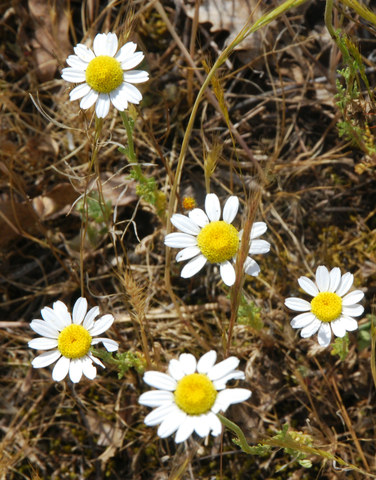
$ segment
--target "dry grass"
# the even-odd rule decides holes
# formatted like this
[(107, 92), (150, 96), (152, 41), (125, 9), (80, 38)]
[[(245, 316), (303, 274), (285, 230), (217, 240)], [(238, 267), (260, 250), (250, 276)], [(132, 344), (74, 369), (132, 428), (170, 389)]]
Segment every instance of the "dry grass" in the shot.
[[(114, 314), (116, 321), (109, 335), (120, 343), (120, 352), (133, 352), (154, 368), (164, 371), (169, 360), (186, 351), (198, 356), (210, 349), (239, 356), (252, 397), (246, 404), (231, 408), (225, 415), (241, 427), (250, 446), (279, 432), (284, 424), (311, 436), (314, 445), (375, 476), (375, 387), (371, 373), (370, 319), (375, 307), (376, 272), (375, 159), (338, 137), (335, 78), (342, 58), (324, 27), (322, 2), (314, 1), (292, 10), (248, 40), (246, 50), (237, 49), (221, 67), (199, 106), (178, 185), (177, 210), (184, 195), (194, 196), (200, 207), (205, 196), (205, 181), (223, 200), (231, 193), (241, 196), (244, 218), (262, 220), (269, 224), (265, 238), (273, 245), (270, 254), (257, 258), (262, 269), (259, 278), (248, 277), (230, 293), (214, 269), (206, 269), (188, 281), (179, 277), (181, 267), (162, 244), (170, 223), (157, 207), (138, 198), (125, 156), (117, 149), (128, 142), (120, 116), (113, 108), (105, 121), (99, 140), (95, 171), (89, 167), (95, 145), (95, 123), (92, 111), (79, 111), (78, 102), (68, 102), (69, 85), (59, 75), (74, 44), (91, 40), (98, 31), (113, 31), (136, 42), (144, 53), (151, 80), (142, 86), (144, 103), (129, 112), (135, 120), (134, 146), (145, 176), (156, 178), (158, 189), (169, 198), (176, 172), (177, 161), (192, 106), (208, 70), (223, 49), (228, 31), (210, 31), (210, 24), (191, 20), (180, 2), (33, 1), (1, 3), (0, 78), (0, 153), (1, 357), (0, 479), (34, 479), (269, 479), (364, 478), (365, 474), (345, 469), (318, 455), (308, 455), (314, 466), (306, 470), (282, 449), (275, 448), (265, 457), (247, 455), (231, 442), (234, 435), (226, 429), (223, 437), (203, 442), (196, 437), (178, 447), (172, 439), (162, 440), (142, 422), (148, 410), (136, 402), (146, 388), (140, 373), (131, 367), (120, 381), (114, 366), (108, 364), (94, 381), (53, 383), (49, 368), (33, 370), (30, 363), (35, 354), (26, 344), (34, 336), (28, 323), (57, 298), (71, 305), (83, 293), (91, 304)], [(284, 297), (299, 294), (297, 278), (302, 275), (311, 276), (319, 263), (354, 273), (356, 287), (365, 291), (365, 313), (359, 322), (360, 330), (350, 334), (349, 351), (344, 360), (319, 347), (315, 338), (304, 340), (289, 326), (291, 315), (283, 305)], [(361, 23), (352, 10), (335, 10), (334, 22), (350, 35), (361, 51), (371, 87), (376, 83), (374, 63), (375, 29)], [(103, 196), (109, 207), (96, 222), (91, 216), (83, 223), (76, 203), (86, 193)], [(241, 292), (251, 305), (258, 321), (238, 322), (236, 314)], [(372, 118), (374, 104), (368, 99), (367, 108), (359, 108), (359, 122)], [(211, 152), (217, 152), (215, 165), (206, 165)], [(269, 1), (268, 8), (280, 2)]]

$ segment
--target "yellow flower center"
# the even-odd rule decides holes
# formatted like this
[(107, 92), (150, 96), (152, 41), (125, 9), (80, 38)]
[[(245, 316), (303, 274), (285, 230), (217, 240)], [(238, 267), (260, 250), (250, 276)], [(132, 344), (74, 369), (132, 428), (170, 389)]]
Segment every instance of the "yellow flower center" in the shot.
[(84, 357), (88, 352), (91, 345), (92, 338), (88, 331), (81, 325), (71, 324), (63, 329), (60, 333), (58, 337), (58, 349), (63, 356), (71, 359), (75, 359)]
[(182, 205), (185, 210), (191, 210), (197, 206), (195, 199), (192, 197), (184, 197), (182, 201)]
[(175, 391), (175, 401), (178, 407), (189, 415), (199, 415), (208, 412), (214, 404), (217, 395), (217, 391), (212, 383), (206, 375), (197, 373), (187, 375), (180, 380)]
[(312, 299), (311, 304), (311, 311), (317, 318), (323, 322), (331, 322), (337, 319), (341, 315), (342, 309), (342, 298), (335, 293), (329, 292), (321, 292)]
[(104, 55), (96, 57), (90, 61), (86, 69), (86, 82), (92, 89), (100, 93), (109, 93), (121, 85), (123, 81), (123, 71), (120, 62), (109, 56)]
[(235, 227), (223, 221), (214, 221), (203, 227), (197, 237), (198, 246), (203, 254), (210, 263), (221, 263), (234, 257), (238, 249), (239, 243), (239, 234)]

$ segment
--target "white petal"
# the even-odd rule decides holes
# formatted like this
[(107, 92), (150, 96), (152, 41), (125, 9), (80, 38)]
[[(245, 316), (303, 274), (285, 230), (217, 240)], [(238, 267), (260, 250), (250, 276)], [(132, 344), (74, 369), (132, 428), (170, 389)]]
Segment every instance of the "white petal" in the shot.
[(176, 415), (177, 408), (175, 404), (166, 404), (168, 405), (163, 405), (157, 408), (151, 412), (145, 417), (144, 422), (146, 425), (150, 426), (154, 426), (160, 423), (166, 418), (170, 417), (175, 413)]
[(41, 311), (42, 318), (50, 325), (54, 326), (60, 331), (70, 324), (70, 317), (69, 315), (67, 316), (63, 314), (63, 312), (56, 311), (52, 309), (49, 307), (44, 307)]
[(235, 274), (235, 270), (232, 264), (228, 261), (225, 262), (220, 264), (220, 274), (223, 281), (227, 286), (231, 286), (235, 283), (235, 279), (236, 275)]
[(143, 378), (144, 382), (153, 387), (170, 391), (174, 391), (176, 389), (177, 383), (172, 377), (164, 373), (156, 371), (146, 371)]
[(87, 301), (85, 298), (81, 297), (79, 298), (78, 298), (74, 305), (72, 313), (73, 323), (76, 324), (81, 324), (86, 314), (87, 310)]
[(210, 369), (207, 373), (207, 375), (210, 380), (216, 380), (220, 379), (228, 374), (238, 366), (240, 361), (237, 357), (232, 356), (222, 361)]
[(72, 323), (72, 319), (67, 307), (62, 301), (57, 301), (53, 303), (53, 310), (56, 315), (61, 319), (64, 326), (68, 326)]
[(339, 337), (341, 338), (345, 336), (346, 332), (345, 323), (343, 322), (341, 316), (340, 318), (336, 320), (331, 322), (330, 325), (335, 336)]
[(148, 72), (141, 70), (134, 70), (130, 71), (123, 74), (123, 77), (124, 81), (131, 83), (143, 83), (149, 80), (149, 76)]
[(110, 105), (111, 103), (109, 95), (106, 93), (99, 93), (95, 109), (97, 118), (105, 118), (107, 115), (109, 111)]
[(70, 380), (74, 383), (78, 383), (81, 379), (83, 371), (83, 363), (81, 359), (71, 359), (69, 367), (69, 374)]
[(71, 101), (73, 101), (81, 98), (86, 95), (90, 92), (91, 88), (87, 83), (84, 83), (77, 86), (69, 93), (69, 97)]
[(189, 212), (188, 215), (191, 220), (198, 225), (198, 226), (203, 227), (209, 223), (209, 219), (206, 214), (203, 210), (198, 208), (195, 208)]
[(169, 234), (165, 236), (165, 240), (164, 241), (165, 245), (170, 247), (173, 248), (184, 248), (188, 247), (197, 246), (197, 238), (194, 236), (186, 234), (186, 233), (175, 232)]
[(31, 348), (41, 350), (48, 350), (53, 348), (57, 348), (58, 342), (57, 343), (57, 338), (47, 338), (43, 337), (41, 338), (37, 338), (33, 339), (28, 342), (28, 346)]
[(207, 194), (205, 200), (205, 210), (208, 217), (210, 221), (217, 221), (220, 219), (221, 211), (220, 203), (218, 198), (216, 194), (212, 193), (211, 194)]
[(85, 71), (88, 65), (88, 63), (82, 60), (76, 55), (71, 55), (66, 59), (66, 63), (71, 67), (76, 70), (80, 70)]
[(142, 95), (138, 89), (134, 86), (131, 84), (126, 82), (122, 84), (122, 90), (126, 96), (128, 101), (134, 104), (138, 104), (142, 99)]
[(105, 365), (89, 351), (87, 355), (87, 356), (91, 361), (97, 365), (102, 366), (100, 367), (105, 368)]
[(237, 196), (230, 196), (227, 200), (224, 206), (223, 213), (223, 220), (226, 222), (231, 224), (237, 214), (239, 207), (239, 200)]
[(106, 55), (113, 57), (114, 57), (118, 49), (118, 42), (117, 35), (114, 33), (109, 33), (107, 34), (106, 45), (107, 51)]
[(96, 375), (97, 375), (97, 371), (96, 367), (92, 364), (92, 362), (89, 357), (85, 357), (87, 358), (82, 359), (82, 369), (83, 373), (87, 378), (91, 380), (95, 379)]
[(267, 228), (267, 227), (266, 223), (262, 222), (254, 222), (252, 226), (250, 238), (253, 239), (257, 238), (266, 232)]
[(45, 352), (33, 359), (31, 363), (34, 368), (42, 368), (47, 366), (55, 362), (61, 355), (62, 354), (58, 350), (55, 350), (51, 351)]
[(226, 385), (229, 380), (238, 379), (244, 380), (245, 378), (245, 373), (239, 370), (235, 370), (217, 380), (213, 380), (213, 384), (216, 390), (222, 390), (226, 388)]
[(201, 252), (198, 246), (192, 246), (194, 247), (189, 247), (185, 248), (176, 254), (176, 261), (179, 262), (188, 260), (200, 254)]
[(336, 291), (337, 295), (342, 296), (346, 294), (352, 286), (354, 277), (353, 276), (349, 271), (342, 276), (339, 286)]
[(125, 84), (121, 84), (119, 87), (109, 93), (111, 102), (117, 110), (122, 112), (123, 111), (128, 108), (128, 102), (126, 90), (123, 88)]
[(158, 429), (157, 433), (160, 438), (165, 438), (173, 434), (186, 419), (187, 418), (187, 414), (179, 409), (175, 409), (173, 414), (171, 414), (164, 419), (160, 425)]
[(357, 330), (358, 326), (358, 322), (354, 319), (350, 317), (343, 315), (340, 317), (347, 332), (348, 331), (352, 331)]
[(249, 254), (264, 254), (269, 252), (271, 247), (270, 243), (264, 240), (260, 239), (256, 239), (251, 241), (249, 250)]
[(114, 352), (118, 350), (119, 346), (118, 342), (117, 342), (114, 340), (106, 338), (101, 338), (102, 343), (105, 348), (108, 352)]
[(305, 300), (301, 299), (297, 297), (292, 297), (285, 299), (285, 305), (292, 310), (298, 311), (302, 311), (302, 312), (311, 310), (311, 304)]
[(194, 422), (192, 422), (190, 417), (188, 414), (184, 421), (180, 424), (175, 437), (175, 441), (176, 443), (180, 443), (184, 441), (193, 433), (194, 429)]
[(319, 291), (322, 292), (328, 291), (329, 286), (330, 282), (330, 278), (328, 270), (326, 267), (321, 265), (317, 268), (316, 273), (316, 281)]
[(217, 396), (214, 404), (211, 410), (215, 413), (218, 413), (220, 411), (226, 411), (228, 407), (232, 404), (240, 403), (248, 399), (251, 395), (251, 391), (246, 389), (238, 388), (234, 388), (232, 389), (228, 389), (220, 391)]
[(139, 404), (144, 405), (150, 407), (157, 407), (168, 404), (172, 404), (174, 401), (174, 397), (173, 393), (169, 391), (164, 391), (154, 390), (143, 393), (139, 398), (138, 401)]
[(217, 354), (216, 351), (212, 350), (202, 356), (199, 360), (197, 364), (197, 371), (200, 373), (204, 373), (206, 374), (215, 364), (217, 358)]
[(46, 322), (46, 321), (38, 319), (36, 319), (31, 322), (30, 327), (38, 334), (45, 337), (57, 339), (59, 334), (59, 332), (55, 326), (55, 325)]
[(104, 332), (109, 329), (112, 325), (114, 321), (114, 317), (110, 314), (106, 314), (100, 318), (95, 322), (94, 321), (94, 325), (89, 331), (89, 332), (92, 337), (100, 334)]
[(300, 333), (301, 337), (306, 338), (310, 337), (315, 334), (320, 327), (322, 322), (320, 320), (316, 319), (314, 321), (310, 323), (300, 331), (302, 332)]
[(326, 347), (330, 344), (331, 338), (331, 333), (330, 324), (326, 323), (323, 322), (319, 330), (318, 335), (318, 341), (321, 346)]
[(96, 56), (106, 55), (113, 57), (117, 50), (118, 46), (118, 42), (117, 37), (115, 33), (104, 33), (102, 34), (97, 34), (94, 40), (93, 45), (93, 49)]
[(192, 416), (191, 419), (194, 423), (194, 430), (199, 436), (203, 438), (209, 435), (211, 428), (211, 424), (209, 420), (207, 419), (207, 415), (200, 415), (198, 416)]
[(315, 320), (315, 315), (310, 312), (306, 312), (298, 315), (291, 320), (290, 324), (292, 328), (303, 328), (305, 327)]
[(88, 94), (83, 97), (80, 102), (80, 108), (83, 109), (87, 109), (91, 107), (95, 103), (98, 98), (98, 93), (95, 91), (91, 89)]
[(314, 297), (319, 294), (319, 291), (317, 287), (313, 281), (308, 278), (304, 276), (303, 276), (298, 279), (298, 282), (301, 288), (307, 293), (313, 297)]
[(179, 360), (181, 367), (183, 371), (186, 375), (192, 374), (196, 371), (196, 367), (197, 363), (195, 358), (192, 354), (186, 353), (184, 353), (179, 356)]
[(181, 277), (184, 278), (189, 278), (196, 274), (197, 273), (203, 268), (207, 261), (207, 260), (203, 255), (199, 255), (188, 262), (183, 268), (181, 272)]
[(83, 322), (83, 327), (87, 329), (88, 330), (93, 327), (94, 323), (94, 319), (99, 315), (99, 308), (100, 307), (96, 306), (92, 308), (91, 308), (87, 314), (86, 315)]
[(180, 214), (174, 214), (171, 218), (171, 223), (178, 229), (182, 232), (188, 234), (197, 236), (200, 233), (201, 229), (199, 226), (188, 217), (184, 215)]
[(136, 52), (131, 55), (129, 55), (127, 59), (123, 61), (120, 62), (123, 70), (128, 70), (133, 68), (139, 64), (143, 59), (145, 55), (141, 52)]
[(115, 341), (111, 339), (103, 337), (98, 337), (93, 339), (92, 340), (91, 345), (95, 345), (99, 343), (102, 343), (105, 348), (108, 352), (113, 352), (117, 351), (119, 346), (118, 342)]
[(64, 80), (73, 83), (80, 83), (85, 81), (86, 79), (85, 72), (81, 70), (70, 68), (72, 67), (67, 67), (62, 70), (62, 74), (61, 75)]
[(350, 306), (357, 303), (362, 300), (364, 296), (364, 292), (363, 292), (359, 290), (355, 290), (344, 296), (342, 300), (342, 304), (346, 306)]
[(344, 306), (343, 304), (342, 310), (342, 314), (346, 316), (352, 317), (356, 317), (362, 315), (364, 311), (364, 307), (361, 305), (356, 305), (358, 304), (350, 306)]
[(121, 47), (115, 57), (120, 63), (124, 61), (134, 53), (137, 47), (136, 43), (132, 42), (127, 42), (126, 44)]
[(222, 425), (218, 417), (213, 412), (209, 412), (206, 416), (206, 421), (210, 423), (211, 435), (213, 436), (217, 436), (221, 434), (222, 430)]
[(335, 292), (339, 285), (341, 280), (341, 273), (339, 268), (337, 266), (330, 271), (330, 280), (329, 289), (327, 289), (331, 292)]
[(93, 59), (95, 58), (93, 51), (86, 46), (82, 44), (78, 44), (74, 49), (75, 54), (82, 60), (87, 63), (88, 63)]
[(247, 275), (256, 276), (260, 273), (260, 268), (257, 262), (251, 258), (249, 257), (247, 257), (245, 261), (244, 267), (244, 271)]
[(69, 370), (70, 360), (69, 358), (62, 356), (57, 362), (52, 372), (52, 377), (54, 381), (60, 381), (64, 379), (68, 373)]
[(185, 375), (185, 371), (184, 373), (183, 367), (179, 360), (175, 359), (172, 359), (169, 363), (168, 371), (169, 375), (170, 375), (177, 381), (181, 380)]

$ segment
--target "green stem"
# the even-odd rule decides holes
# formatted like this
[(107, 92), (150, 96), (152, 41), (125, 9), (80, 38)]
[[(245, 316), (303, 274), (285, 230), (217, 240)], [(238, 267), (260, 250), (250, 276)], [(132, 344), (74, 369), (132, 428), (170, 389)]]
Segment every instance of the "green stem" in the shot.
[(128, 158), (131, 164), (133, 172), (134, 172), (134, 176), (140, 184), (147, 184), (147, 179), (143, 173), (141, 167), (138, 162), (134, 147), (133, 134), (133, 129), (131, 125), (126, 111), (122, 112), (119, 112), (123, 122), (124, 128), (125, 126), (128, 142)]

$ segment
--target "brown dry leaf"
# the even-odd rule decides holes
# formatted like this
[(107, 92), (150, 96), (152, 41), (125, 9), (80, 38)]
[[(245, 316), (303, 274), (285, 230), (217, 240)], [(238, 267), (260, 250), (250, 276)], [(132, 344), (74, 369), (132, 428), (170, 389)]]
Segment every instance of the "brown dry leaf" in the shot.
[(60, 215), (65, 214), (70, 210), (71, 206), (78, 196), (78, 194), (74, 189), (70, 183), (62, 183), (55, 187), (46, 194), (36, 197), (32, 200), (32, 204), (36, 212), (41, 220), (53, 219)]
[(122, 447), (124, 435), (124, 431), (116, 421), (116, 425), (92, 413), (88, 413), (87, 417), (86, 417), (92, 433), (98, 436), (97, 443), (98, 446), (103, 446), (107, 447), (103, 453), (99, 456), (99, 460), (104, 464), (115, 455), (118, 449)]
[[(136, 181), (129, 179), (129, 175), (115, 175), (109, 172), (104, 172), (100, 174), (101, 182), (101, 190), (104, 197), (105, 201), (111, 201), (113, 206), (125, 206), (136, 201), (139, 198), (136, 193)], [(89, 190), (97, 190), (96, 182), (89, 185)]]
[[(251, 15), (251, 24), (263, 15), (264, 11), (258, 6), (259, 2), (256, 0), (202, 0), (199, 10), (199, 23), (212, 23), (211, 32), (216, 32), (225, 30), (229, 32), (229, 36), (226, 40), (226, 45), (230, 44), (245, 25)], [(247, 59), (243, 58), (243, 61), (249, 60), (257, 56), (262, 54), (264, 45), (270, 35), (270, 26), (250, 35), (239, 44), (235, 49), (247, 51)], [(194, 5), (184, 5), (187, 16), (193, 19), (195, 10)]]
[(63, 0), (58, 0), (54, 3), (44, 0), (28, 0), (28, 5), (31, 19), (34, 29), (34, 37), (32, 41), (33, 53), (37, 66), (37, 74), (40, 81), (44, 81), (51, 80), (54, 76), (59, 62), (66, 58), (71, 49), (69, 38), (69, 19), (66, 4)]
[(21, 235), (25, 232), (32, 233), (37, 231), (37, 226), (38, 224), (35, 212), (33, 210), (30, 204), (22, 203), (16, 203), (9, 200), (0, 201), (0, 229), (1, 233), (0, 238), (0, 248), (2, 248)]

